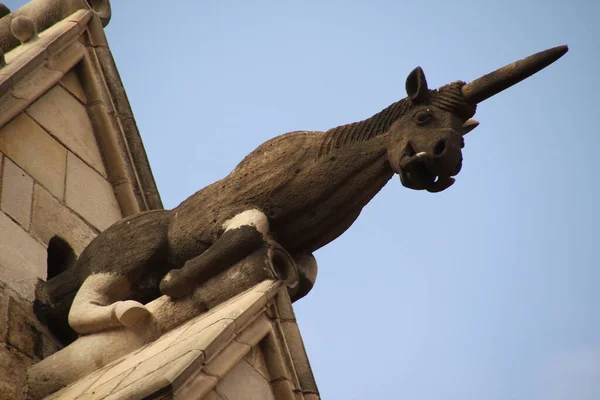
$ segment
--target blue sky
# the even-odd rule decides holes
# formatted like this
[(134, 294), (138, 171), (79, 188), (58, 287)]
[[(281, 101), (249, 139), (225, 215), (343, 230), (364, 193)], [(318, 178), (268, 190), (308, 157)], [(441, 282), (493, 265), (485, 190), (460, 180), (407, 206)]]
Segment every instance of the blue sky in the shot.
[[(394, 178), (366, 208), (348, 232), (315, 254), (320, 268), (316, 287), (294, 307), (323, 399), (459, 399), (596, 400), (600, 398), (600, 277), (597, 249), (600, 198), (594, 173), (600, 142), (600, 119), (595, 95), (600, 91), (600, 27), (594, 19), (600, 14), (600, 3), (592, 1), (412, 2), (384, 1), (191, 1), (155, 2), (133, 0), (112, 2), (113, 16), (106, 32), (140, 130), (165, 207), (171, 208), (199, 189), (227, 174), (246, 154), (271, 137), (293, 130), (322, 130), (368, 117), (405, 95), (404, 82), (409, 71), (422, 65), (431, 88), (457, 80), (470, 80), (529, 54), (566, 43), (571, 51), (551, 67), (480, 105), (476, 117), (482, 124), (466, 137), (463, 169), (453, 187), (439, 194), (410, 191)], [(10, 9), (25, 2), (8, 2)]]

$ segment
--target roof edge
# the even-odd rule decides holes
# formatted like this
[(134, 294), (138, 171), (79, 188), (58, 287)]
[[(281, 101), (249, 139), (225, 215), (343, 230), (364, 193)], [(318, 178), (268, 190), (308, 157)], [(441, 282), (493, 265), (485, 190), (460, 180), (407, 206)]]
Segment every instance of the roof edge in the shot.
[(81, 9), (93, 11), (105, 27), (109, 23), (111, 16), (111, 8), (109, 0), (32, 0), (15, 11), (0, 18), (0, 49), (6, 53), (16, 47), (20, 44), (19, 40), (13, 35), (10, 28), (11, 22), (15, 17), (24, 16), (30, 18), (36, 26), (38, 32), (45, 30), (68, 16)]
[[(87, 106), (92, 122), (97, 133), (107, 171), (123, 216), (143, 211), (163, 208), (162, 202), (134, 116), (106, 39), (101, 19), (90, 9), (79, 9), (41, 32), (29, 25), (30, 38), (4, 55), (0, 52), (0, 128), (54, 85), (71, 69), (78, 68), (86, 94), (91, 102)], [(25, 20), (31, 21), (30, 17), (20, 17), (21, 22)], [(8, 14), (0, 23), (7, 23)]]

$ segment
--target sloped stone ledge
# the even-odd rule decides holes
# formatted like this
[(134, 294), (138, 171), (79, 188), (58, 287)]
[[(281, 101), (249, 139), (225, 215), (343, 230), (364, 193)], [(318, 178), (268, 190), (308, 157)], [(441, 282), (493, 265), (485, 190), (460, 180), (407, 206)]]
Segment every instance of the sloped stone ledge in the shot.
[(319, 395), (300, 336), (281, 328), (282, 323), (291, 323), (295, 318), (287, 288), (278, 282), (266, 280), (233, 299), (163, 335), (158, 339), (88, 375), (44, 399), (49, 400), (110, 400), (154, 398), (197, 399), (214, 400), (228, 398), (259, 398), (267, 400), (319, 400)]
[[(149, 315), (133, 327), (106, 331), (83, 336), (62, 350), (45, 359), (30, 369), (28, 380), (28, 399), (40, 399), (70, 384), (149, 343), (154, 342), (164, 334), (201, 315), (203, 323), (220, 324), (220, 335), (225, 335), (225, 330), (242, 328), (249, 323), (274, 295), (278, 287), (286, 284), (294, 288), (299, 278), (297, 270), (292, 258), (279, 247), (275, 257), (273, 247), (269, 246), (257, 251), (219, 275), (209, 280), (199, 287), (193, 295), (176, 300), (163, 296), (147, 304)], [(208, 350), (203, 348), (204, 356), (209, 359)], [(287, 259), (282, 257), (282, 253), (287, 254)], [(234, 324), (228, 329), (227, 324)], [(165, 340), (164, 335), (160, 340)]]
[(85, 53), (85, 47), (76, 39), (84, 30), (93, 13), (89, 11), (80, 10), (40, 34), (38, 38), (29, 42), (6, 54), (7, 65), (0, 69), (0, 126), (4, 125), (44, 93), (52, 87), (76, 64), (82, 59)]
[(10, 26), (13, 19), (19, 17), (25, 17), (33, 21), (36, 26), (38, 33), (52, 26), (73, 13), (79, 10), (90, 11), (98, 17), (104, 27), (109, 23), (111, 15), (111, 9), (109, 0), (32, 0), (13, 12), (0, 18), (0, 49), (6, 53), (18, 46), (21, 42), (12, 34)]

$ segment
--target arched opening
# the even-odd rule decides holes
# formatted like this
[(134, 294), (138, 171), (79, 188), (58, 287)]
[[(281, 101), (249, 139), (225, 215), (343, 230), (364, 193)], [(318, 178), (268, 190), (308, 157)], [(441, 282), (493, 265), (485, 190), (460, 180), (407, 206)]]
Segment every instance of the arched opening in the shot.
[[(76, 255), (68, 242), (58, 236), (54, 236), (49, 240), (47, 248), (47, 277), (46, 282), (40, 281), (36, 290), (36, 299), (33, 306), (34, 312), (40, 321), (45, 324), (48, 328), (61, 343), (66, 346), (76, 339), (78, 335), (68, 326), (68, 307), (66, 312), (57, 312), (60, 308), (62, 300), (52, 298), (52, 302), (48, 297), (48, 284), (52, 287), (57, 287), (57, 285), (69, 287), (73, 277), (68, 274), (58, 276), (72, 267), (73, 267), (77, 259)], [(64, 301), (72, 301), (74, 294), (70, 295), (67, 293)]]
[(49, 241), (47, 251), (47, 280), (51, 279), (73, 266), (76, 260), (76, 256), (70, 245), (63, 239), (57, 236), (53, 236)]

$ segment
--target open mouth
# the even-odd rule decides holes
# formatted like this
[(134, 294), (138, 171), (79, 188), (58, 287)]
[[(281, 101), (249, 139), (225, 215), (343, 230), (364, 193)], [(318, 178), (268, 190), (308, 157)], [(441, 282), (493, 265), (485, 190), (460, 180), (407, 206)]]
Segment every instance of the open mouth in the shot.
[(436, 160), (430, 155), (424, 152), (416, 153), (410, 144), (408, 145), (406, 151), (402, 157), (400, 164), (401, 168), (400, 178), (403, 185), (416, 190), (426, 190), (432, 192), (438, 192), (445, 189), (454, 183), (454, 179), (449, 175), (435, 174), (434, 169), (439, 169), (434, 167)]

